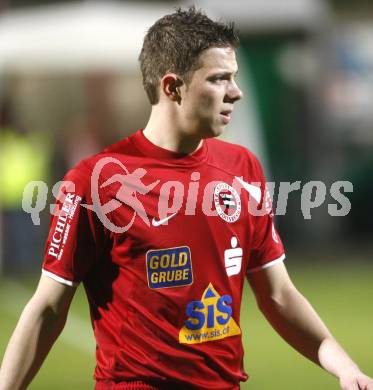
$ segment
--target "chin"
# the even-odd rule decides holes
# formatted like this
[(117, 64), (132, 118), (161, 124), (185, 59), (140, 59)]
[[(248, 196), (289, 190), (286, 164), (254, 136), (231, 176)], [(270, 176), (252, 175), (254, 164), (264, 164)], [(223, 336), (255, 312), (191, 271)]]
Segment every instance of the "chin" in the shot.
[(217, 128), (216, 127), (213, 131), (213, 133), (212, 137), (217, 137), (223, 134), (225, 129), (226, 128), (222, 126)]
[(217, 126), (211, 127), (208, 132), (209, 133), (209, 137), (217, 137), (223, 134), (226, 126), (219, 125)]
[(211, 125), (202, 127), (201, 127), (199, 131), (197, 132), (200, 134), (201, 138), (212, 138), (217, 137), (223, 134), (226, 126), (224, 125), (218, 124), (214, 126)]

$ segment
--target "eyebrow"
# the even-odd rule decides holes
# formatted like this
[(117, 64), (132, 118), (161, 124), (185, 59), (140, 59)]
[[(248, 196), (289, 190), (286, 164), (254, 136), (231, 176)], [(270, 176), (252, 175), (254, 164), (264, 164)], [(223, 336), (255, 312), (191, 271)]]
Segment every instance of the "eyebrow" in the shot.
[(233, 73), (233, 76), (237, 76), (238, 72), (238, 70), (234, 72), (223, 72), (225, 71), (221, 72), (214, 73), (209, 77), (221, 77), (228, 76), (230, 77)]

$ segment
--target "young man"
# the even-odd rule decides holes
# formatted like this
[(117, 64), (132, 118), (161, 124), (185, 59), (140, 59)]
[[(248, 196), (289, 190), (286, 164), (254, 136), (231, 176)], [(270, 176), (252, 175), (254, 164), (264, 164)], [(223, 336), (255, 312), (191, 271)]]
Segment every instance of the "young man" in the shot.
[(373, 389), (373, 381), (365, 376), (337, 343), (307, 301), (294, 287), (283, 264), (284, 250), (273, 224), (273, 217), (260, 164), (252, 154), (242, 147), (215, 140), (229, 123), (234, 103), (243, 96), (235, 81), (237, 70), (235, 51), (238, 41), (232, 26), (214, 22), (193, 8), (162, 17), (148, 30), (140, 56), (144, 85), (153, 108), (146, 128), (82, 162), (67, 174), (47, 243), (42, 276), (36, 292), (24, 310), (6, 351), (0, 374), (0, 390), (23, 389), (30, 383), (62, 329), (77, 285), (82, 281), (88, 297), (97, 345), (96, 389), (238, 389), (240, 382), (248, 378), (242, 366), (243, 352), (239, 322), (241, 297), (245, 276), (249, 279), (260, 309), (280, 335), (300, 352), (338, 378), (343, 390)]

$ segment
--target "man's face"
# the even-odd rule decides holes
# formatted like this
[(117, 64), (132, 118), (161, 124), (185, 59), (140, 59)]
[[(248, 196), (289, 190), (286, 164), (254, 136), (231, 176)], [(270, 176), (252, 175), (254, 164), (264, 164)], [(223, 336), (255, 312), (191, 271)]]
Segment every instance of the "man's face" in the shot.
[(201, 65), (193, 74), (188, 86), (183, 86), (181, 91), (182, 95), (180, 111), (183, 128), (191, 135), (197, 135), (203, 138), (214, 137), (222, 134), (225, 127), (230, 121), (234, 103), (242, 97), (242, 93), (234, 80), (238, 70), (235, 54), (235, 52), (232, 48), (226, 47), (224, 48), (211, 48), (202, 53), (199, 60)]

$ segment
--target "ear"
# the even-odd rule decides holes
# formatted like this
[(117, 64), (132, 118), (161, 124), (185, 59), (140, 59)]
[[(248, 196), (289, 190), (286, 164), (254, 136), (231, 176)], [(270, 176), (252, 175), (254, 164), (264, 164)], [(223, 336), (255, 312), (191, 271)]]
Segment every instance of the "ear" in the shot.
[(177, 75), (172, 73), (168, 73), (162, 78), (161, 83), (161, 89), (164, 94), (168, 98), (173, 101), (180, 102), (181, 98), (180, 88), (183, 84), (183, 82)]

